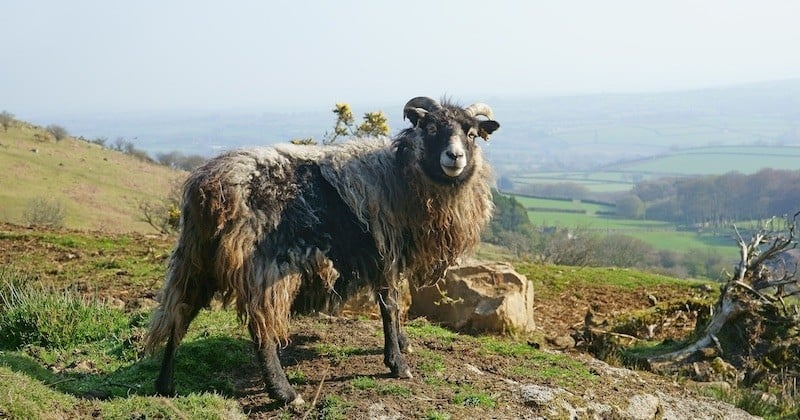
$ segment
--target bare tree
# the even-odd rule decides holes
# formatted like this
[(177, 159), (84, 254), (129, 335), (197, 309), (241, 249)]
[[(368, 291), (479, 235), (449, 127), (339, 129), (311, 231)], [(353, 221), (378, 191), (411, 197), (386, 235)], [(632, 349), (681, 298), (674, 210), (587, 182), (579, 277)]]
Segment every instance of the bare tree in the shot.
[(7, 132), (9, 127), (13, 124), (15, 120), (14, 118), (14, 114), (4, 110), (4, 111), (0, 112), (0, 125), (2, 125), (3, 129)]
[(51, 124), (46, 127), (46, 131), (54, 137), (57, 142), (65, 138), (69, 135), (68, 131), (63, 127), (59, 125), (55, 124)]

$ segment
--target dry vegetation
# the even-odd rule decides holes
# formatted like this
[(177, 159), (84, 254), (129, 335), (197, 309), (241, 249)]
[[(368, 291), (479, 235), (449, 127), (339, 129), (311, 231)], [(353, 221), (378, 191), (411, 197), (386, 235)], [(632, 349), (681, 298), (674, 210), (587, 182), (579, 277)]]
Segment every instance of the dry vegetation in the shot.
[(25, 215), (30, 203), (36, 200), (49, 200), (63, 205), (63, 226), (72, 228), (118, 232), (149, 232), (153, 229), (142, 218), (138, 203), (144, 200), (157, 199), (167, 194), (175, 178), (182, 178), (184, 173), (138, 159), (131, 155), (104, 148), (97, 144), (68, 136), (57, 142), (45, 129), (21, 122), (17, 122), (4, 131), (0, 130), (0, 165), (4, 174), (0, 180), (0, 221), (22, 224), (31, 221)]

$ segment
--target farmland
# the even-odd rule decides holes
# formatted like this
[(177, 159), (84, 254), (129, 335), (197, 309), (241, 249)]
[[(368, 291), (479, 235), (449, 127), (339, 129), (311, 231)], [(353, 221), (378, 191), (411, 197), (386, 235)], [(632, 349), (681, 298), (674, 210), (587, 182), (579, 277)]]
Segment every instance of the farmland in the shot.
[(682, 252), (712, 248), (717, 250), (727, 257), (734, 259), (737, 255), (737, 249), (731, 236), (723, 232), (679, 231), (674, 224), (668, 222), (626, 219), (614, 216), (615, 206), (575, 200), (563, 200), (515, 196), (516, 200), (527, 209), (529, 218), (535, 226), (546, 227), (559, 227), (586, 230), (591, 232), (623, 234), (640, 239), (657, 249)]
[(722, 174), (735, 171), (745, 174), (752, 174), (764, 168), (795, 170), (800, 169), (800, 146), (709, 146), (684, 149), (676, 149), (662, 154), (636, 159), (627, 160), (590, 169), (577, 171), (538, 171), (510, 176), (514, 186), (514, 191), (524, 192), (529, 184), (549, 184), (569, 182), (584, 185), (590, 192), (599, 194), (629, 191), (636, 182), (664, 177)]

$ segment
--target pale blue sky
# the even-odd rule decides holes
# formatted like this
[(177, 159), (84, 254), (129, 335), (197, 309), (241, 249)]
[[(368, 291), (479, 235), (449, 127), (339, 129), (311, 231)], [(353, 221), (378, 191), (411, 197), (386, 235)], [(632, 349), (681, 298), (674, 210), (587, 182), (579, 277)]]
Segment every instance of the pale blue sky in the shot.
[(69, 113), (116, 113), (151, 110), (258, 110), (326, 108), (338, 100), (358, 104), (397, 104), (419, 94), (437, 97), (446, 94), (464, 101), (540, 95), (670, 90), (800, 77), (800, 1), (644, 1), (412, 1), (176, 1), (0, 0), (0, 107), (22, 117)]

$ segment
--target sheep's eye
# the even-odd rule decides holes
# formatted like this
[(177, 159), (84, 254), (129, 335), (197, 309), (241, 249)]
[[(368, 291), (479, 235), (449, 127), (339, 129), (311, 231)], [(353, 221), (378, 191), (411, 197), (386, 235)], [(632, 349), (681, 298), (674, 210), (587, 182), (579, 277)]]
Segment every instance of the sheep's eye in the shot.
[(429, 124), (427, 127), (427, 134), (430, 136), (434, 136), (437, 134), (438, 130), (437, 126), (434, 124)]
[(477, 137), (478, 133), (474, 128), (470, 128), (467, 133), (467, 135), (470, 139), (474, 140)]

